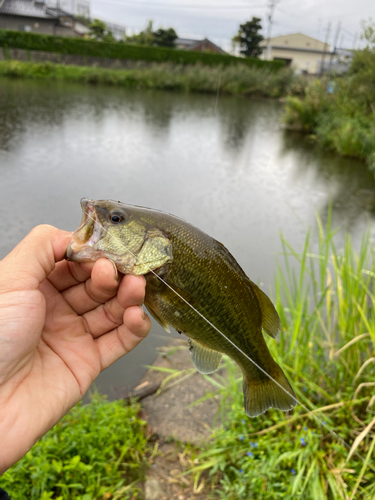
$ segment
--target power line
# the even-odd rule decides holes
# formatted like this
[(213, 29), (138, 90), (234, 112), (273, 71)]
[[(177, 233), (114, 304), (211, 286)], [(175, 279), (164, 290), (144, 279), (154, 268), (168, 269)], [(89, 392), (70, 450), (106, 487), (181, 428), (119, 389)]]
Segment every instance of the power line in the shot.
[(236, 5), (229, 5), (229, 4), (220, 6), (216, 5), (183, 4), (179, 5), (174, 5), (166, 3), (140, 2), (129, 0), (106, 0), (106, 3), (114, 3), (126, 5), (132, 5), (140, 7), (144, 7), (165, 8), (177, 10), (189, 9), (210, 10), (230, 10), (234, 9), (239, 10), (250, 10), (254, 8), (264, 8), (264, 4)]

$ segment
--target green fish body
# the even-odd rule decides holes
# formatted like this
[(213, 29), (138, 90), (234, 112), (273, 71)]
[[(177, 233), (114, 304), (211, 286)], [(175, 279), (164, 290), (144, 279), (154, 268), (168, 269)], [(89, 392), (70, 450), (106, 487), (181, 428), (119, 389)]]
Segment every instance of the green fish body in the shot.
[(280, 322), (277, 312), (267, 295), (249, 279), (232, 255), (222, 244), (190, 224), (172, 215), (146, 208), (133, 206), (107, 200), (97, 201), (83, 199), (81, 203), (83, 210), (82, 224), (74, 234), (67, 252), (67, 258), (76, 261), (95, 260), (103, 256), (111, 259), (122, 273), (144, 274), (147, 283), (145, 305), (153, 317), (167, 330), (171, 327), (188, 336), (194, 365), (202, 373), (212, 373), (218, 368), (223, 352), (232, 358), (241, 368), (243, 375), (244, 404), (247, 415), (254, 417), (273, 407), (284, 411), (292, 409), (296, 403), (294, 392), (280, 367), (273, 359), (263, 337), (262, 329), (272, 337), (276, 337), (280, 329)]

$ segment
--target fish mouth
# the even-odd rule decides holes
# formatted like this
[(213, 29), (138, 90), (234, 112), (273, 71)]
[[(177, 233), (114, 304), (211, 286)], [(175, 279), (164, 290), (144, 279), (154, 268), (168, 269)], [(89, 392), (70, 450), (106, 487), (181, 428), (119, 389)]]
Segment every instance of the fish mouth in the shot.
[(65, 259), (80, 262), (97, 260), (103, 252), (98, 251), (94, 248), (97, 242), (102, 238), (103, 228), (98, 220), (95, 208), (94, 201), (87, 198), (81, 198), (82, 216), (81, 223), (77, 230), (72, 233), (72, 238), (65, 255)]

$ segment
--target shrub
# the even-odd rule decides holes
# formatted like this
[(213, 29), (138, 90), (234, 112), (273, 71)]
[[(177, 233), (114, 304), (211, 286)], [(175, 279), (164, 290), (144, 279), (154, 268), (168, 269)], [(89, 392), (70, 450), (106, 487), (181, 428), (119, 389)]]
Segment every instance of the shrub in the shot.
[(18, 48), (29, 50), (39, 50), (64, 54), (80, 55), (90, 57), (112, 58), (130, 60), (139, 60), (151, 62), (169, 62), (182, 65), (199, 63), (210, 66), (219, 64), (225, 66), (236, 64), (259, 68), (264, 67), (273, 70), (277, 70), (283, 67), (284, 63), (277, 61), (265, 61), (255, 58), (240, 58), (229, 55), (196, 52), (157, 47), (140, 46), (123, 43), (114, 43), (100, 42), (79, 38), (71, 38), (37, 34), (18, 31), (0, 30), (0, 47)]

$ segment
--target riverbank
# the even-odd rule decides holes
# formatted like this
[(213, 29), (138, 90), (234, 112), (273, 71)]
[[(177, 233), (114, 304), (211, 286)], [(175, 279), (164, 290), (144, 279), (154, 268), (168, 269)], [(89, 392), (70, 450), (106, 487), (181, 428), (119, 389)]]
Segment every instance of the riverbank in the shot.
[(353, 157), (365, 160), (371, 170), (375, 171), (375, 92), (374, 88), (375, 74), (375, 49), (366, 49), (355, 53), (349, 73), (344, 76), (312, 80), (305, 89), (305, 95), (301, 98), (291, 96), (287, 97), (284, 119), (285, 123), (289, 128), (307, 133), (317, 144), (335, 151), (343, 156)]
[(372, 102), (372, 79), (366, 76), (364, 83), (361, 71), (330, 81), (323, 79), (309, 79), (296, 74), (289, 68), (272, 71), (266, 68), (248, 67), (242, 65), (230, 66), (177, 65), (169, 63), (131, 63), (127, 69), (115, 69), (92, 66), (83, 66), (60, 64), (49, 62), (25, 62), (13, 60), (0, 61), (0, 76), (15, 78), (38, 79), (72, 82), (98, 85), (102, 84), (132, 89), (148, 89), (212, 94), (217, 95), (230, 95), (257, 98), (285, 98), (285, 110), (283, 121), (287, 128), (308, 134), (310, 139), (323, 147), (336, 151), (339, 155), (357, 158), (365, 161), (371, 170), (375, 170), (375, 109)]
[[(375, 299), (373, 281), (375, 274), (374, 253), (369, 233), (364, 235), (360, 250), (355, 252), (348, 235), (343, 250), (336, 249), (329, 213), (326, 227), (318, 220), (319, 236), (318, 247), (312, 249), (308, 233), (302, 253), (298, 252), (284, 240), (283, 264), (276, 276), (274, 302), (281, 318), (282, 328), (278, 341), (266, 339), (273, 355), (291, 381), (299, 402), (290, 414), (272, 410), (251, 420), (243, 412), (242, 377), (236, 365), (226, 358), (215, 376), (202, 376), (193, 371), (186, 346), (178, 344), (162, 351), (154, 368), (144, 376), (154, 382), (159, 375), (163, 376), (161, 395), (149, 396), (142, 410), (137, 402), (127, 406), (122, 402), (106, 403), (96, 401), (85, 407), (78, 406), (3, 477), (0, 485), (12, 493), (16, 484), (23, 496), (11, 498), (97, 500), (104, 498), (141, 498), (145, 491), (147, 500), (174, 498), (189, 500), (195, 493), (200, 500), (211, 497), (232, 500), (274, 500), (277, 496), (284, 499), (367, 499), (375, 496), (375, 450), (374, 417)], [(193, 441), (187, 433), (191, 428), (195, 438), (201, 421), (203, 433), (201, 442)], [(215, 428), (214, 414), (220, 417), (222, 423)], [(215, 409), (210, 414), (207, 403)]]
[(11, 61), (0, 61), (0, 76), (19, 78), (45, 79), (96, 84), (103, 84), (129, 88), (166, 90), (220, 94), (278, 98), (288, 95), (298, 95), (303, 93), (306, 83), (305, 79), (295, 76), (292, 70), (287, 67), (273, 72), (266, 68), (247, 67), (242, 65), (208, 67), (199, 64), (193, 65), (177, 65), (168, 63), (152, 64), (146, 67), (142, 63), (137, 67), (126, 69), (109, 69), (97, 67), (76, 66), (50, 63), (39, 63)]

